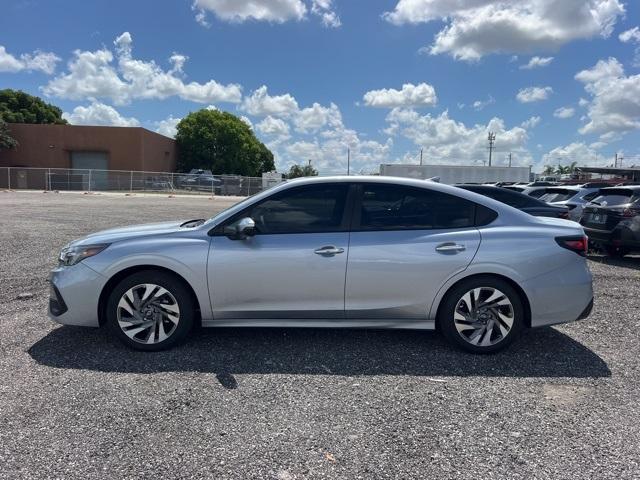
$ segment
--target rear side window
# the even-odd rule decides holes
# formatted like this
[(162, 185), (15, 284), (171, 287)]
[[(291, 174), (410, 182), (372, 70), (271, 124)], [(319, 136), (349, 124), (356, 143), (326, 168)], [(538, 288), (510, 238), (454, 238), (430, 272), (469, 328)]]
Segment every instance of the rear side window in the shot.
[(472, 187), (467, 189), (474, 192), (488, 197), (516, 208), (534, 207), (539, 206), (539, 203), (535, 200), (525, 195), (499, 187), (491, 188), (474, 188)]
[(360, 230), (408, 230), (431, 229), (450, 229), (471, 227), (475, 225), (476, 204), (465, 199), (455, 196), (425, 189), (395, 185), (379, 184), (363, 184), (360, 211)]
[(634, 191), (627, 189), (609, 189), (600, 191), (599, 194), (592, 202), (603, 206), (613, 206), (622, 205), (634, 202), (638, 200), (637, 196), (634, 197)]
[(322, 184), (298, 187), (285, 190), (268, 198), (262, 202), (252, 207), (241, 215), (250, 217), (255, 221), (257, 234), (318, 233), (344, 230), (343, 221), (348, 186), (345, 182), (335, 184)]

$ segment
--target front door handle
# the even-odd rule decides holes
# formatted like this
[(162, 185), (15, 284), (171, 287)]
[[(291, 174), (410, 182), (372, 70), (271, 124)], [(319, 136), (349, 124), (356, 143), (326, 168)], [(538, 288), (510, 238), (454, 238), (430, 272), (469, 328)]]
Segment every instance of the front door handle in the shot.
[(333, 246), (325, 246), (314, 250), (314, 253), (323, 256), (333, 256), (337, 254), (340, 254), (344, 252), (344, 249)]
[(444, 253), (455, 253), (464, 251), (467, 248), (463, 245), (457, 244), (452, 242), (449, 242), (438, 245), (435, 249), (436, 251)]

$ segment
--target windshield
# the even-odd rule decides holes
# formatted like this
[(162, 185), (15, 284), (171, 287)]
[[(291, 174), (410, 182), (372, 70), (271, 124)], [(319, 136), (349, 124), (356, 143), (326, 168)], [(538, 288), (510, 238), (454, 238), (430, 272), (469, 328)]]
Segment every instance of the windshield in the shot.
[(257, 195), (261, 195), (265, 193), (270, 191), (286, 182), (286, 180), (272, 185), (267, 188), (248, 197), (241, 201), (230, 206), (219, 212), (204, 223), (209, 224), (213, 222), (218, 218), (222, 216), (232, 209), (234, 209), (237, 207), (241, 207), (245, 205), (249, 205)]
[(615, 206), (624, 205), (629, 203), (636, 202), (640, 199), (640, 197), (636, 196), (634, 198), (634, 191), (627, 189), (613, 189), (602, 191), (600, 195), (595, 198), (592, 203), (603, 206)]
[(548, 203), (564, 201), (568, 200), (576, 195), (577, 191), (569, 189), (547, 189), (546, 193), (539, 198), (540, 200)]

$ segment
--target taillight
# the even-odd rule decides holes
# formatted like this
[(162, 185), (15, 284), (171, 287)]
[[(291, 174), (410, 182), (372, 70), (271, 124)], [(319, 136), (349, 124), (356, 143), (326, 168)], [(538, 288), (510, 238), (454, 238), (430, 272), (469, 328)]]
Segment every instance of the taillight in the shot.
[(569, 219), (569, 213), (566, 211), (559, 213), (558, 218), (567, 219)]
[(572, 251), (582, 256), (586, 256), (588, 249), (588, 236), (565, 236), (563, 237), (556, 237), (555, 239), (558, 244), (562, 247)]

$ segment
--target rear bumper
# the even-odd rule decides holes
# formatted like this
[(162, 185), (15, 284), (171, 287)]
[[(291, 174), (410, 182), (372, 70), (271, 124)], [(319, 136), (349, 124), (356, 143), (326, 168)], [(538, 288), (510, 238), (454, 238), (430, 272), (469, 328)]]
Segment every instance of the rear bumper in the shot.
[(627, 247), (636, 249), (640, 249), (640, 231), (635, 230), (625, 225), (619, 225), (611, 231), (594, 229), (586, 227), (583, 227), (586, 235), (588, 236), (590, 241), (605, 246), (614, 246)]
[(521, 285), (527, 295), (531, 309), (531, 327), (538, 327), (571, 322), (585, 318), (589, 315), (593, 305), (593, 299), (592, 276), (585, 261), (577, 261), (530, 280)]
[(51, 271), (49, 279), (51, 284), (48, 316), (57, 323), (71, 325), (99, 327), (98, 306), (100, 293), (106, 283), (107, 279), (82, 263), (70, 267), (58, 268)]

